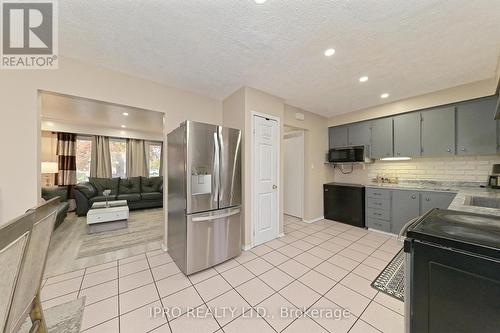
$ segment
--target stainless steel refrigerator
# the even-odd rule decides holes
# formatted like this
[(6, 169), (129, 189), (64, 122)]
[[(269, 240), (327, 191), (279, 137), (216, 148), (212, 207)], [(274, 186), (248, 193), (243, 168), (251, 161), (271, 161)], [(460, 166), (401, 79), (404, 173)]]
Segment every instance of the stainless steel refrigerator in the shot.
[(179, 268), (187, 275), (200, 271), (225, 261), (241, 253), (241, 143), (241, 130), (190, 121), (186, 121), (168, 135), (168, 232), (167, 241), (168, 251)]

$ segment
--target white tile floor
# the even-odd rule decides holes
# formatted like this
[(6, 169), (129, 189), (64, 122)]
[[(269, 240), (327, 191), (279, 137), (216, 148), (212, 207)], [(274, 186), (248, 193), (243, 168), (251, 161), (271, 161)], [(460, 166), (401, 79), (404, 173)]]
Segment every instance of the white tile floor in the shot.
[[(307, 224), (285, 215), (285, 236), (244, 252), (238, 257), (187, 278), (181, 273), (168, 254), (159, 250), (48, 278), (42, 288), (43, 306), (47, 308), (81, 297), (87, 297), (81, 331), (88, 333), (167, 332), (179, 333), (231, 332), (330, 332), (337, 333), (404, 332), (403, 303), (373, 289), (370, 284), (401, 247), (395, 238), (327, 220)], [(154, 307), (171, 310), (164, 316), (150, 316)], [(331, 318), (324, 310), (347, 314), (339, 319)], [(288, 316), (279, 316), (283, 306), (290, 311)], [(194, 310), (199, 315), (194, 319)]]

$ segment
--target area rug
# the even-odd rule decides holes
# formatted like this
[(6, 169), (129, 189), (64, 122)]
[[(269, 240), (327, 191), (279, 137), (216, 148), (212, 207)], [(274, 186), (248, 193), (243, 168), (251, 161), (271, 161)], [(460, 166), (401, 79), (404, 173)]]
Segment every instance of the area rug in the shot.
[(83, 240), (80, 246), (77, 258), (81, 258), (94, 256), (131, 247), (138, 245), (162, 240), (164, 233), (164, 212), (162, 208), (157, 209), (150, 209), (130, 212), (128, 223), (128, 227), (124, 229), (109, 231), (93, 234), (87, 234), (83, 236)]
[[(79, 333), (80, 331), (85, 302), (85, 296), (72, 301), (55, 306), (51, 308), (45, 309), (43, 311), (48, 333)], [(20, 328), (19, 333), (28, 333), (31, 327), (31, 320), (28, 318), (24, 325)]]
[(382, 292), (399, 300), (404, 301), (405, 265), (405, 254), (402, 248), (386, 267), (382, 271), (372, 283), (371, 286), (376, 289)]

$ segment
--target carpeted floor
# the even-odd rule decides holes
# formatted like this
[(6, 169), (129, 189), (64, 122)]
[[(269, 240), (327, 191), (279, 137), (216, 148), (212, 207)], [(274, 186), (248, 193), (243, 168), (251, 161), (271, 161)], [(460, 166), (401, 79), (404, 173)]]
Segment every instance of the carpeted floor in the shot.
[[(132, 247), (136, 245), (162, 240), (164, 232), (164, 218), (163, 209), (148, 209), (150, 210), (131, 211), (128, 222), (128, 227), (124, 229), (84, 235), (80, 247), (77, 258), (88, 257)], [(85, 217), (81, 217), (77, 218), (85, 221)]]
[(64, 221), (53, 233), (49, 250), (45, 272), (46, 277), (53, 276), (91, 266), (100, 264), (157, 249), (162, 246), (164, 234), (164, 212), (162, 208), (131, 211), (128, 227), (124, 229), (93, 234), (89, 235), (85, 217), (77, 217), (74, 213), (70, 213)]

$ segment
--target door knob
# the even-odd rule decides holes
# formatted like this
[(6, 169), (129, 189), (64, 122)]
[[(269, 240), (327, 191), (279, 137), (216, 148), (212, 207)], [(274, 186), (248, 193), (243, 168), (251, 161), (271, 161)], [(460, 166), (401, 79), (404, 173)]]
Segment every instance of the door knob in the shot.
[(273, 189), (277, 189), (277, 186), (275, 185), (272, 186)]

